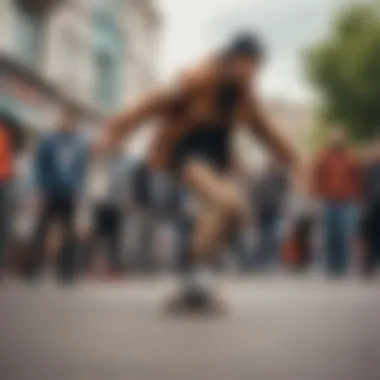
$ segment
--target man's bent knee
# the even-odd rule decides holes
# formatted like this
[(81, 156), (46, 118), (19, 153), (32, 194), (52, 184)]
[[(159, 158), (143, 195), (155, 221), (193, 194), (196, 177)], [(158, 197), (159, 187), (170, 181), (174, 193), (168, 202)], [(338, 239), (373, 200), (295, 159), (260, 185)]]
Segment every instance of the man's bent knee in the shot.
[(246, 203), (244, 199), (241, 195), (236, 192), (226, 192), (217, 200), (215, 205), (223, 216), (228, 219), (232, 219), (238, 222), (246, 219), (248, 208)]

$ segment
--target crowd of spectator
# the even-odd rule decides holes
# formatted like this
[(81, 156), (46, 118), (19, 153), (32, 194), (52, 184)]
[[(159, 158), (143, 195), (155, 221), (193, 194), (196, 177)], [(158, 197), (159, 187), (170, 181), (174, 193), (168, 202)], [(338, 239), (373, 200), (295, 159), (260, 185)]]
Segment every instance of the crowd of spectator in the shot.
[[(106, 157), (97, 158), (78, 127), (78, 116), (75, 109), (67, 106), (62, 114), (58, 128), (40, 139), (37, 145), (30, 148), (22, 140), (18, 121), (8, 114), (2, 114), (0, 122), (0, 270), (2, 278), (10, 270), (30, 280), (38, 277), (46, 267), (54, 267), (59, 281), (70, 282), (79, 275), (104, 273), (113, 278), (120, 278), (129, 272), (152, 273), (186, 268), (188, 260), (188, 241), (192, 228), (192, 211), (197, 206), (184, 189), (179, 187), (166, 173), (156, 172), (143, 162), (125, 155), (120, 146)], [(251, 219), (234, 244), (226, 248), (215, 265), (218, 269), (233, 265), (238, 270), (249, 272), (288, 268), (303, 271), (313, 267), (323, 269), (328, 275), (338, 277), (346, 275), (353, 268), (359, 268), (366, 277), (374, 277), (380, 261), (380, 144), (377, 138), (361, 156), (350, 146), (342, 128), (332, 131), (324, 148), (308, 167), (308, 192), (302, 196), (292, 193), (291, 175), (272, 158), (260, 172), (245, 172), (242, 182), (251, 204)]]

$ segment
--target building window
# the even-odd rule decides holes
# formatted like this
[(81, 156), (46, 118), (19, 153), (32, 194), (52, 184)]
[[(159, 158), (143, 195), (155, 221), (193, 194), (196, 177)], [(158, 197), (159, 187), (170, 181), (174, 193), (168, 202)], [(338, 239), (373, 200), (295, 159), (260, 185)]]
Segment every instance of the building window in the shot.
[(96, 92), (97, 102), (102, 106), (108, 108), (115, 108), (118, 104), (119, 87), (118, 78), (118, 70), (117, 63), (112, 55), (111, 55), (106, 51), (97, 51), (95, 58), (96, 84), (95, 94)]
[(67, 87), (76, 90), (80, 86), (83, 75), (81, 71), (83, 67), (81, 54), (83, 50), (82, 46), (81, 41), (75, 30), (71, 29), (65, 29), (62, 34), (61, 63), (61, 77)]
[(15, 48), (16, 54), (22, 62), (31, 67), (36, 68), (41, 64), (42, 58), (43, 34), (43, 16), (39, 12), (26, 9), (21, 5), (15, 5), (16, 12), (15, 29)]
[(124, 42), (113, 15), (98, 9), (94, 15), (94, 55), (95, 77), (95, 88), (96, 100), (100, 106), (109, 109), (117, 108), (120, 104), (122, 91), (124, 64)]

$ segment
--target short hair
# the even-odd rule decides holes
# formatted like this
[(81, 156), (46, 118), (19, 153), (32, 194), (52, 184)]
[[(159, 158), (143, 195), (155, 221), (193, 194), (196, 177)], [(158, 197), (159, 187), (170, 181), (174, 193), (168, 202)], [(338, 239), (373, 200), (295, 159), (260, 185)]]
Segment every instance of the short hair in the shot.
[(227, 59), (228, 57), (232, 58), (238, 56), (245, 56), (251, 58), (252, 60), (261, 59), (265, 58), (265, 50), (264, 45), (261, 38), (257, 33), (249, 32), (240, 32), (233, 37), (227, 47), (226, 51)]

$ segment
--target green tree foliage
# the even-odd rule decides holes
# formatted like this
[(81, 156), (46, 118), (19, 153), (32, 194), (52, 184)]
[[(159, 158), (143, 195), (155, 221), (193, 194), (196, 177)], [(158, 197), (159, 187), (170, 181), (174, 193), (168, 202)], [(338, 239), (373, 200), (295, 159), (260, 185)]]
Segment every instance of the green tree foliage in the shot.
[(353, 5), (338, 14), (327, 37), (313, 46), (307, 51), (306, 60), (306, 68), (311, 81), (321, 96), (322, 100), (321, 115), (326, 122), (338, 122), (347, 128), (349, 135), (359, 142), (372, 137), (380, 125), (380, 1), (369, 4)]

